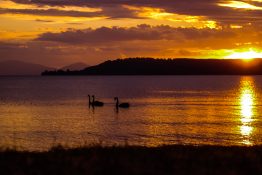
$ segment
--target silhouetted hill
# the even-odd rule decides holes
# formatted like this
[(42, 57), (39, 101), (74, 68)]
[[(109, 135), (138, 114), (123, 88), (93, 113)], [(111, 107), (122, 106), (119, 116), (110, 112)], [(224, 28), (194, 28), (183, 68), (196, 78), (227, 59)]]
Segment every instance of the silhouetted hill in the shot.
[(84, 63), (80, 62), (76, 63), (74, 63), (63, 67), (59, 69), (61, 70), (65, 70), (63, 71), (70, 70), (72, 71), (76, 70), (80, 70), (84, 69), (88, 67), (90, 67), (90, 66)]
[(25, 62), (13, 60), (8, 61), (0, 62), (0, 75), (39, 75), (45, 70), (54, 70), (54, 68), (47, 67), (39, 64), (36, 64)]
[(262, 59), (256, 59), (248, 61), (243, 60), (239, 59), (164, 59), (142, 58), (130, 58), (128, 59), (120, 59), (112, 61), (107, 61), (101, 64), (94, 66), (89, 67), (83, 70), (77, 71), (46, 71), (41, 74), (43, 75), (245, 75), (262, 74)]

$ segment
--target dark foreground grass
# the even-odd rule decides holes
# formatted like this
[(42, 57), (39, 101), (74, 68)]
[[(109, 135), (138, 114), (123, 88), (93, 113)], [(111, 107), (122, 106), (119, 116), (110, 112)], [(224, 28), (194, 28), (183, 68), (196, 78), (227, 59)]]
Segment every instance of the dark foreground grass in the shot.
[(221, 175), (228, 174), (232, 175), (249, 174), (262, 174), (262, 146), (248, 147), (230, 147), (208, 146), (187, 146), (178, 145), (174, 146), (165, 146), (154, 148), (128, 146), (122, 147), (105, 147), (97, 146), (72, 149), (65, 149), (61, 147), (56, 147), (47, 152), (25, 152), (10, 150), (5, 150), (0, 152), (0, 174), (15, 174), (19, 175), (30, 174), (42, 175), (63, 174), (124, 174), (198, 174), (202, 175), (204, 174)]

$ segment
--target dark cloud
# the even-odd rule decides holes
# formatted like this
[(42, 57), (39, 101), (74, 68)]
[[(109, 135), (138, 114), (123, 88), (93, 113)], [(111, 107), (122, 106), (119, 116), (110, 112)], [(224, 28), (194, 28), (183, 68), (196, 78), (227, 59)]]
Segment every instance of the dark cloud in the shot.
[[(199, 16), (204, 16), (211, 20), (215, 20), (220, 23), (239, 23), (243, 24), (251, 21), (261, 23), (262, 17), (262, 10), (247, 10), (231, 8), (219, 6), (218, 3), (229, 2), (224, 0), (73, 0), (75, 1), (69, 0), (11, 0), (17, 3), (30, 4), (35, 4), (40, 6), (44, 5), (55, 6), (73, 6), (90, 7), (101, 8), (104, 15), (113, 18), (137, 18), (136, 14), (133, 10), (129, 10), (122, 5), (127, 5), (141, 7), (146, 7), (159, 8), (163, 9), (167, 12), (179, 14)], [(262, 6), (262, 2), (247, 1), (243, 1), (255, 5)]]
[[(116, 5), (103, 6), (102, 10), (101, 11), (87, 12), (72, 10), (71, 11), (60, 9), (36, 9), (38, 8), (30, 9), (12, 9), (12, 7), (8, 8), (0, 8), (0, 14), (7, 14), (5, 13), (14, 14), (28, 14), (32, 15), (49, 16), (60, 16), (81, 17), (98, 17), (115, 18), (113, 19), (122, 18), (140, 18), (135, 11), (129, 10), (121, 5), (116, 4)], [(38, 7), (40, 7), (44, 5), (52, 5), (64, 7), (67, 3), (63, 4), (61, 0), (61, 5), (54, 3), (57, 1), (53, 1), (53, 3), (49, 3), (47, 0), (45, 4), (39, 0), (39, 4), (38, 2), (17, 1), (17, 3), (34, 4), (36, 3)], [(73, 5), (79, 6), (81, 5), (75, 4), (76, 5), (72, 4)]]
[(27, 14), (43, 16), (63, 16), (80, 17), (97, 17), (102, 16), (102, 13), (100, 12), (88, 12), (70, 11), (65, 11), (53, 9), (44, 10), (30, 9), (14, 9), (0, 8), (0, 14), (10, 13), (15, 14)]
[(35, 21), (39, 22), (43, 22), (50, 23), (55, 21), (49, 20), (36, 19)]
[(121, 41), (142, 40), (157, 40), (164, 39), (166, 34), (161, 31), (158, 30), (161, 28), (165, 28), (163, 27), (156, 27), (152, 28), (151, 26), (145, 25), (140, 25), (136, 27), (127, 28), (119, 27), (111, 27), (113, 28), (104, 27), (93, 29), (89, 28), (84, 30), (71, 30), (59, 33), (52, 33), (48, 32), (41, 35), (37, 38), (37, 40), (48, 41), (55, 41), (67, 43), (91, 43), (108, 42)]
[[(98, 1), (92, 0), (73, 0), (75, 1), (69, 0), (12, 0), (13, 2), (25, 4), (49, 5), (54, 6), (66, 6), (64, 5), (71, 6), (80, 6), (97, 7), (112, 6), (125, 4), (123, 5), (145, 6), (152, 7), (167, 7), (171, 5), (177, 6), (178, 8), (181, 7), (186, 7), (184, 6), (197, 8), (199, 9), (204, 7), (208, 7), (217, 3), (220, 0), (197, 0), (199, 1), (191, 0), (184, 1), (178, 0), (160, 0), (162, 1), (156, 0), (96, 0)], [(195, 7), (196, 3), (197, 4), (201, 7)]]
[(115, 19), (120, 18), (135, 18), (137, 19), (142, 17), (137, 16), (137, 13), (135, 11), (129, 10), (126, 8), (120, 5), (114, 5), (116, 6), (109, 5), (111, 6), (106, 6), (102, 7), (102, 13), (109, 18)]
[(40, 35), (36, 40), (45, 41), (54, 41), (58, 42), (79, 44), (84, 43), (90, 44), (99, 43), (103, 43), (124, 41), (145, 40), (145, 41), (162, 40), (185, 40), (206, 39), (211, 37), (216, 38), (228, 38), (236, 36), (232, 31), (226, 31), (206, 28), (202, 29), (192, 28), (176, 28), (165, 25), (156, 26), (152, 26), (144, 24), (133, 27), (128, 28), (120, 27), (114, 27), (110, 28), (108, 27), (103, 27), (95, 29), (90, 28), (83, 30), (69, 30), (64, 32), (58, 33), (53, 33), (49, 32)]

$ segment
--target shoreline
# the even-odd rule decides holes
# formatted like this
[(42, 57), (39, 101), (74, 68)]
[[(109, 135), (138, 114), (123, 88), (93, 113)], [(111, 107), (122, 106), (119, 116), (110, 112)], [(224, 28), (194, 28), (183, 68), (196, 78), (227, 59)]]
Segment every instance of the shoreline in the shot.
[(48, 151), (42, 152), (18, 151), (10, 149), (2, 150), (0, 152), (1, 170), (3, 174), (89, 174), (162, 174), (262, 174), (262, 145), (256, 146), (209, 146), (171, 145), (156, 147), (132, 146), (120, 146), (104, 147), (97, 145), (75, 148), (67, 148), (60, 146), (54, 147)]

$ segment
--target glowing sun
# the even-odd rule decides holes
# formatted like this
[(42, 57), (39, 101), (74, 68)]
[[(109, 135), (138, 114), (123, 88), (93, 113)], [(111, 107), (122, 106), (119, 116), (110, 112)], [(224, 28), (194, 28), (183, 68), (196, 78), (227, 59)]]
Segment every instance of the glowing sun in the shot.
[(238, 51), (240, 52), (236, 51), (232, 52), (231, 54), (226, 57), (226, 58), (235, 59), (248, 59), (246, 60), (251, 59), (258, 58), (262, 58), (262, 52), (259, 52), (252, 49), (247, 50), (249, 51)]

